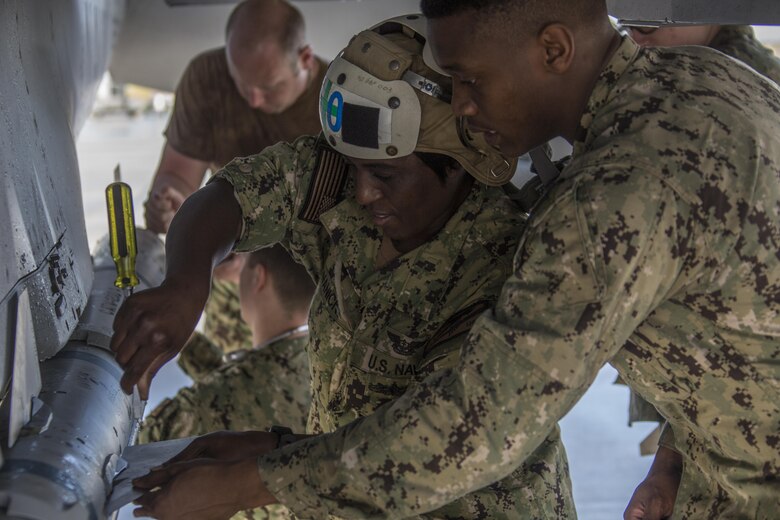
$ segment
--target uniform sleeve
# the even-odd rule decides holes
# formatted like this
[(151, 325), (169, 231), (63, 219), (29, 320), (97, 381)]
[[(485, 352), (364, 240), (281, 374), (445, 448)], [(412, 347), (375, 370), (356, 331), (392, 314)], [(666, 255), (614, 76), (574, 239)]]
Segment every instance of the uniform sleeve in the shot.
[(178, 365), (184, 372), (189, 377), (194, 381), (200, 381), (222, 365), (222, 351), (204, 335), (199, 332), (195, 332), (185, 345), (177, 360)]
[(601, 181), (587, 190), (573, 186), (552, 200), (536, 216), (517, 253), (514, 273), (504, 285), (497, 307), (477, 320), (462, 348), (459, 364), (453, 369), (436, 372), (395, 401), (337, 431), (290, 446), (259, 458), (259, 472), (271, 492), (301, 518), (321, 518), (327, 513), (345, 517), (397, 518), (428, 512), (506, 476), (525, 460), (588, 388), (599, 370), (664, 296), (679, 273), (691, 233), (683, 228), (688, 220), (677, 209), (682, 203), (660, 180), (646, 176), (603, 172)]
[(746, 64), (759, 73), (780, 85), (780, 59), (774, 55), (773, 51), (763, 45), (756, 39), (754, 31), (750, 26), (723, 26), (720, 30), (710, 46), (719, 51)]
[(242, 230), (234, 249), (241, 252), (251, 251), (278, 243), (287, 243), (290, 237), (297, 232), (296, 226), (302, 225), (296, 217), (300, 209), (301, 200), (312, 176), (314, 156), (314, 138), (299, 138), (294, 144), (282, 143), (267, 148), (259, 154), (243, 158), (234, 159), (214, 176), (209, 182), (219, 179), (226, 181), (232, 185), (235, 197), (240, 206), (242, 218)]
[(671, 426), (668, 422), (665, 422), (662, 427), (660, 435), (658, 442), (658, 447), (665, 447), (679, 452), (675, 442), (675, 438), (673, 430)]
[(168, 125), (164, 133), (167, 139), (167, 144), (171, 145), (176, 151), (188, 157), (206, 162), (214, 162), (216, 154), (212, 132), (212, 120), (211, 111), (220, 106), (220, 99), (214, 99), (215, 94), (214, 89), (210, 89), (208, 83), (214, 79), (209, 78), (202, 58), (197, 58), (188, 65), (176, 89), (174, 105)]

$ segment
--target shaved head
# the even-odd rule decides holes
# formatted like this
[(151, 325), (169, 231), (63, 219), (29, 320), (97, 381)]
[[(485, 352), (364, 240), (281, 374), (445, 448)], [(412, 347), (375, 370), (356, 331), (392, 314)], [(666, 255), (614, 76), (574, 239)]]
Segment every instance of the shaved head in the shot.
[(245, 0), (233, 10), (227, 22), (226, 33), (228, 44), (238, 50), (250, 52), (257, 50), (260, 46), (274, 45), (284, 53), (294, 58), (299, 50), (306, 45), (305, 34), (305, 22), (299, 10), (283, 0)]
[(247, 102), (250, 107), (271, 114), (279, 114), (291, 107), (309, 86), (319, 66), (311, 48), (305, 41), (305, 24), (300, 12), (284, 0), (245, 0), (234, 9), (229, 18), (226, 30), (226, 55), (229, 72), (240, 94)]
[(475, 25), (478, 30), (495, 28), (497, 24), (503, 30), (499, 32), (507, 35), (516, 35), (533, 36), (550, 23), (564, 23), (574, 28), (595, 20), (603, 20), (607, 15), (606, 0), (421, 0), (421, 7), (423, 14), (430, 19), (442, 18), (468, 12), (474, 16)]

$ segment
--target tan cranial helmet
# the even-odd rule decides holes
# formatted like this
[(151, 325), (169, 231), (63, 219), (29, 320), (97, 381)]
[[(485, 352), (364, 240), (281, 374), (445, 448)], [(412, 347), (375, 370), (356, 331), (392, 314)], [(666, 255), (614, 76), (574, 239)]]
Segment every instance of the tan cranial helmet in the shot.
[(476, 179), (488, 185), (501, 185), (510, 180), (515, 171), (516, 159), (509, 160), (485, 142), (481, 134), (470, 134), (462, 119), (455, 117), (450, 106), (452, 81), (435, 64), (426, 41), (425, 19), (422, 15), (414, 14), (389, 19), (355, 36), (329, 67), (320, 94), (320, 119), (324, 134), (333, 148), (347, 156), (363, 159), (391, 159), (406, 156), (416, 151), (442, 154), (454, 158)]

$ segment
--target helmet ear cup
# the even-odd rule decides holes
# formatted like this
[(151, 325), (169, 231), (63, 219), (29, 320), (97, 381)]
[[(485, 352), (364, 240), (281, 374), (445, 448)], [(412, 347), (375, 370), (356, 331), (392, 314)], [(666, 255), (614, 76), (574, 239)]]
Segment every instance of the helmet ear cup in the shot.
[[(374, 75), (347, 59), (347, 54), (343, 53), (330, 64), (320, 92), (320, 121), (325, 138), (333, 148), (347, 156), (363, 159), (375, 159), (382, 160), (405, 156), (414, 152), (418, 140), (421, 123), (421, 108), (419, 99), (412, 86), (400, 79), (403, 71), (398, 72), (399, 79), (385, 79)], [(375, 46), (371, 41), (379, 35), (360, 33), (351, 44), (361, 46), (368, 44)], [(401, 62), (396, 56), (389, 55), (389, 61)]]
[(508, 182), (514, 173), (517, 161), (507, 159), (485, 142), (481, 135), (470, 135), (465, 125), (454, 116), (450, 105), (452, 81), (434, 62), (427, 43), (426, 20), (422, 15), (412, 14), (389, 19), (355, 36), (329, 67), (320, 93), (320, 120), (325, 138), (333, 148), (347, 156), (364, 159), (390, 159), (407, 155), (416, 151), (442, 154), (453, 158), (476, 179), (488, 185), (499, 185)]

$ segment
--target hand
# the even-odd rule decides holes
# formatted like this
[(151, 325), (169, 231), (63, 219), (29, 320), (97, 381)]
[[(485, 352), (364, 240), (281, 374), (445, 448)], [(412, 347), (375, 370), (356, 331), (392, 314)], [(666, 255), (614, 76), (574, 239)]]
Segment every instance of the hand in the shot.
[(139, 392), (142, 399), (147, 399), (151, 381), (161, 366), (171, 359), (181, 350), (193, 331), (208, 298), (209, 279), (199, 283), (195, 280), (178, 281), (166, 279), (161, 286), (134, 294), (128, 298), (120, 308), (114, 320), (114, 334), (111, 341), (111, 349), (115, 352), (117, 361), (125, 370), (120, 383), (122, 388), (127, 394), (131, 393), (134, 385), (138, 385)]
[(240, 280), (240, 274), (244, 265), (247, 255), (239, 253), (231, 253), (221, 262), (214, 268), (213, 275), (215, 279), (232, 282), (238, 285)]
[(278, 443), (278, 435), (274, 433), (259, 431), (238, 432), (226, 431), (219, 431), (200, 436), (179, 453), (163, 465), (164, 468), (169, 465), (197, 459), (204, 459), (237, 460), (254, 456), (262, 455), (275, 449)]
[(682, 467), (682, 458), (678, 453), (668, 448), (660, 446), (652, 466), (646, 478), (635, 490), (624, 513), (624, 520), (661, 520), (671, 517), (681, 477)]
[(158, 189), (153, 188), (146, 202), (144, 203), (146, 228), (156, 233), (167, 233), (174, 215), (179, 209), (186, 198), (185, 194), (170, 186), (166, 186)]
[(275, 499), (266, 488), (260, 477), (255, 457), (235, 461), (222, 461), (207, 459), (200, 459), (171, 465), (165, 468), (153, 471), (148, 475), (133, 482), (135, 487), (147, 491), (133, 503), (141, 507), (133, 511), (135, 516), (148, 516), (164, 520), (205, 520), (229, 518), (237, 512), (276, 503)]

